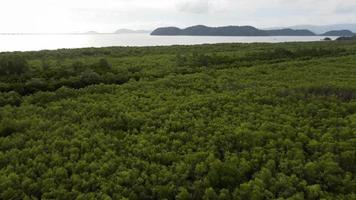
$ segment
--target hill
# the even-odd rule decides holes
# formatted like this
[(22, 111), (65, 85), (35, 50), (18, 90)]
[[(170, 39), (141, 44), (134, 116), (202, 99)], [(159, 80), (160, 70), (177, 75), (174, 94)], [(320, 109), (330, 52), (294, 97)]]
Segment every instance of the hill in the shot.
[(320, 26), (316, 25), (301, 25), (291, 26), (287, 28), (296, 29), (306, 29), (311, 31), (317, 34), (322, 34), (329, 31), (338, 30), (349, 30), (353, 32), (356, 32), (356, 24), (336, 24), (332, 25), (318, 25)]
[(348, 30), (335, 30), (333, 31), (329, 31), (321, 35), (324, 36), (337, 36), (350, 37), (355, 35), (356, 34)]
[(201, 25), (197, 25), (199, 26), (194, 26), (183, 29), (180, 29), (176, 27), (171, 27), (159, 28), (155, 30), (150, 34), (153, 35), (183, 35), (204, 36), (266, 36), (267, 34), (265, 31), (259, 30), (251, 26), (237, 26), (215, 27), (209, 27)]
[(266, 30), (269, 36), (315, 36), (316, 34), (308, 30), (302, 30), (286, 29), (279, 29), (275, 30)]
[(202, 36), (315, 36), (315, 34), (307, 30), (279, 29), (281, 30), (261, 30), (251, 26), (235, 26), (215, 27), (211, 27), (200, 25), (194, 26), (182, 29), (175, 27), (167, 27), (159, 28), (153, 31), (150, 35), (179, 35)]

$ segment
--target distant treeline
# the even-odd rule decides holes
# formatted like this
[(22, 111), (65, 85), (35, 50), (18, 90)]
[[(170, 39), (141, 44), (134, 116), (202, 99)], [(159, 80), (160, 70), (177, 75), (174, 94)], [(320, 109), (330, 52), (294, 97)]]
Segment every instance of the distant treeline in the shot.
[[(98, 50), (99, 56), (96, 61), (84, 62), (80, 60), (67, 64), (57, 61), (40, 60), (39, 66), (31, 67), (26, 59), (26, 54), (31, 55), (31, 53), (27, 53), (16, 55), (0, 55), (0, 72), (3, 76), (0, 77), (0, 92), (7, 92), (14, 91), (22, 95), (32, 94), (38, 91), (54, 91), (64, 86), (72, 88), (82, 88), (90, 85), (103, 83), (104, 84), (122, 84), (127, 82), (131, 79), (138, 80), (149, 77), (149, 75), (141, 72), (143, 67), (131, 66), (124, 68), (117, 68), (113, 67), (106, 58), (100, 58), (101, 55), (111, 55), (107, 52), (100, 53)], [(199, 71), (198, 67), (208, 67), (225, 68), (228, 66), (251, 66), (258, 63), (269, 63), (300, 59), (306, 59), (348, 55), (352, 53), (341, 48), (300, 48), (293, 50), (289, 50), (285, 48), (276, 48), (263, 51), (258, 51), (240, 55), (229, 55), (193, 52), (189, 54), (176, 54), (175, 63), (177, 67), (172, 72), (184, 74)], [(80, 53), (86, 56), (91, 54), (85, 50)], [(171, 72), (166, 72), (167, 75)]]

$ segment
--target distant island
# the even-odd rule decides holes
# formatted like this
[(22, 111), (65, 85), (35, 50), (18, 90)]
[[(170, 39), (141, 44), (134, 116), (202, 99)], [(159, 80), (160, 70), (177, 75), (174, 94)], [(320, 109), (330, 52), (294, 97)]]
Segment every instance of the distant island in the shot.
[(265, 30), (268, 37), (269, 36), (316, 36), (316, 34), (308, 30), (304, 29), (297, 30), (288, 28), (286, 29), (269, 30)]
[(119, 29), (113, 33), (116, 34), (128, 34), (143, 33), (149, 33), (152, 31), (144, 30), (139, 30), (123, 29)]
[(82, 34), (101, 34), (95, 31), (89, 31)]
[(186, 35), (205, 36), (203, 35), (212, 36), (267, 36), (266, 32), (264, 31), (251, 26), (237, 26), (215, 27), (209, 27), (201, 25), (197, 25), (199, 26), (194, 26), (183, 29), (180, 29), (176, 27), (173, 27), (159, 28), (155, 30), (150, 34), (153, 35)]
[[(286, 27), (282, 27), (284, 28), (299, 29), (306, 29), (311, 31), (317, 34), (322, 34), (330, 31), (337, 30), (348, 30), (352, 32), (356, 32), (356, 24), (335, 24), (331, 25), (298, 25)], [(272, 29), (281, 29), (281, 27), (279, 28), (269, 28)]]
[(321, 35), (324, 36), (338, 36), (347, 37), (351, 37), (355, 35), (356, 34), (348, 30), (341, 30), (337, 31), (329, 31)]
[(147, 34), (151, 32), (152, 31), (144, 30), (136, 30), (128, 29), (122, 28), (124, 29), (119, 29), (114, 32), (108, 33), (101, 33), (94, 31), (89, 31), (81, 34), (140, 34), (147, 33)]
[(305, 29), (293, 29), (289, 28), (269, 30), (264, 30), (256, 28), (252, 26), (234, 26), (214, 27), (210, 27), (202, 25), (196, 25), (198, 26), (193, 26), (183, 29), (175, 27), (164, 27), (158, 28), (151, 33), (151, 35), (179, 36), (351, 36), (356, 35), (350, 31), (346, 30), (329, 31), (323, 34), (319, 35), (309, 30)]

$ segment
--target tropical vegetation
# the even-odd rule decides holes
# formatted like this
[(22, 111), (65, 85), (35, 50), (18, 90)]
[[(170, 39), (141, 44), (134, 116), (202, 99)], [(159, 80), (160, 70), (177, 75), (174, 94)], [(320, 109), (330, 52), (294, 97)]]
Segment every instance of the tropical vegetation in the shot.
[(70, 49), (51, 51), (0, 53), (0, 199), (169, 199), (186, 200), (190, 199), (251, 200), (277, 199), (281, 200), (324, 199), (350, 200), (356, 197), (356, 41), (307, 43), (253, 44), (226, 44), (160, 47), (125, 47)]

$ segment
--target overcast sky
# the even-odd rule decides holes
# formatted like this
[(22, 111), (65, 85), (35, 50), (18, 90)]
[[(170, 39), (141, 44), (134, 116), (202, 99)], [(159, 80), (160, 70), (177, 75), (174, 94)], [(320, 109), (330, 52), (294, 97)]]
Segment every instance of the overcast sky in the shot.
[(199, 24), (203, 24), (212, 26), (229, 25), (251, 25), (259, 27), (267, 27), (284, 26), (302, 24), (317, 24), (356, 23), (356, 0), (0, 0), (0, 32), (83, 32), (87, 31), (112, 32), (119, 28), (142, 29), (146, 29), (150, 30), (160, 26), (175, 26), (182, 27)]

